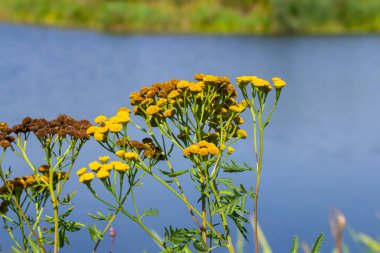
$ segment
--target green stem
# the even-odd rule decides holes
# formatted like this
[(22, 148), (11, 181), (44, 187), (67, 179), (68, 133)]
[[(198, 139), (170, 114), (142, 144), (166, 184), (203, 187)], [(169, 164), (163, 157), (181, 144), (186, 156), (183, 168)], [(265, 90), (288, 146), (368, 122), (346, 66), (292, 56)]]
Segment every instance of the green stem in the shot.
[(129, 218), (139, 225), (145, 232), (149, 234), (152, 238), (160, 247), (164, 249), (165, 247), (164, 243), (153, 233), (137, 218), (128, 213), (126, 210), (122, 209), (121, 208), (121, 212), (122, 212)]
[[(256, 185), (256, 189), (254, 203), (254, 218), (255, 248), (257, 253), (259, 253), (259, 241), (258, 236), (259, 238), (258, 231), (258, 207), (259, 191), (261, 175), (262, 166), (263, 154), (264, 142), (263, 144), (264, 132), (264, 126), (262, 120), (262, 111), (263, 107), (262, 107), (258, 115), (259, 135), (259, 142), (260, 140), (259, 149), (259, 153), (257, 153), (257, 145), (255, 150), (256, 154), (257, 164), (257, 172)], [(255, 139), (255, 146), (256, 144), (256, 137)]]
[(46, 251), (44, 247), (37, 236), (35, 232), (29, 223), (28, 220), (21, 207), (18, 203), (18, 202), (14, 200), (17, 208), (19, 211), (19, 212), (24, 220), (28, 228), (35, 238), (41, 250), (45, 253), (46, 253)]
[[(121, 209), (117, 209), (115, 213), (113, 214), (111, 218), (108, 222), (106, 226), (102, 232), (101, 235), (103, 237), (105, 233), (106, 233), (116, 217), (120, 210)], [(95, 253), (101, 241), (102, 240), (98, 239), (93, 250), (92, 249), (92, 253)]]

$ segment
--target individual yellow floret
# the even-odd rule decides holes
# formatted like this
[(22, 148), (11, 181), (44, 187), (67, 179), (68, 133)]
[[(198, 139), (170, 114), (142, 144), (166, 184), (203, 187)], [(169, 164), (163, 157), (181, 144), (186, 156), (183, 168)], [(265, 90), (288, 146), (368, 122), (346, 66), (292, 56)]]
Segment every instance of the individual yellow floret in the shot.
[(76, 172), (77, 175), (80, 176), (85, 173), (86, 173), (87, 169), (86, 167), (83, 167), (77, 171)]
[(226, 145), (225, 144), (221, 144), (220, 149), (222, 151), (224, 151), (226, 147)]
[(90, 170), (94, 171), (98, 171), (101, 166), (101, 165), (98, 161), (94, 161), (90, 163), (89, 162), (89, 166)]
[(232, 154), (234, 152), (234, 148), (230, 146), (229, 148), (228, 146), (227, 152), (228, 154)]
[(106, 121), (107, 119), (107, 117), (103, 115), (101, 115), (97, 116), (94, 120), (94, 121), (96, 124), (100, 124)]
[(99, 179), (104, 179), (108, 177), (109, 175), (109, 171), (105, 170), (101, 170), (97, 172), (96, 175)]

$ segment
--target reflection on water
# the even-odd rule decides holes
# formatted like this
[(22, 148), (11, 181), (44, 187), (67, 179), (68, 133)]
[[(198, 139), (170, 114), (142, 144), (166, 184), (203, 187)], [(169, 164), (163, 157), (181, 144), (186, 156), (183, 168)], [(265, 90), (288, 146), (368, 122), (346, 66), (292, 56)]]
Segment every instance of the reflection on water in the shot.
[[(328, 210), (334, 206), (345, 212), (349, 224), (372, 235), (380, 234), (379, 224), (374, 214), (380, 210), (378, 179), (380, 159), (380, 121), (377, 104), (380, 98), (380, 74), (377, 70), (380, 65), (380, 36), (339, 37), (266, 37), (220, 36), (111, 36), (98, 33), (6, 25), (0, 25), (0, 119), (16, 125), (24, 116), (53, 118), (60, 113), (66, 113), (78, 118), (92, 119), (99, 114), (112, 114), (118, 107), (129, 104), (129, 93), (157, 81), (163, 81), (171, 78), (188, 79), (198, 72), (234, 77), (247, 74), (270, 78), (274, 76), (282, 76), (288, 83), (281, 100), (266, 133), (266, 148), (260, 212), (261, 224), (275, 253), (289, 251), (293, 234), (299, 234), (302, 240), (310, 242), (323, 230), (328, 234), (324, 249), (327, 253), (334, 243), (329, 235)], [(151, 180), (147, 181), (138, 194), (141, 207), (159, 207), (160, 219), (150, 218), (149, 225), (163, 235), (162, 225), (192, 224), (185, 207), (179, 204)], [(140, 252), (144, 249), (156, 253), (159, 249), (134, 225), (119, 218), (114, 225), (118, 231), (115, 252)], [(87, 223), (91, 222), (85, 211), (95, 212), (101, 206), (94, 200), (88, 200), (89, 193), (72, 176), (70, 187), (78, 190), (76, 217)], [(77, 163), (77, 167), (84, 166), (102, 154), (102, 150), (93, 143), (86, 146)], [(236, 152), (235, 159), (252, 163), (251, 140), (247, 139), (235, 147)], [(90, 241), (86, 230), (71, 239), (75, 250), (90, 251)], [(99, 252), (106, 252), (111, 242), (106, 239)], [(5, 250), (10, 242), (2, 236), (1, 243)], [(248, 183), (252, 177), (238, 179)], [(13, 158), (6, 161), (21, 164)]]

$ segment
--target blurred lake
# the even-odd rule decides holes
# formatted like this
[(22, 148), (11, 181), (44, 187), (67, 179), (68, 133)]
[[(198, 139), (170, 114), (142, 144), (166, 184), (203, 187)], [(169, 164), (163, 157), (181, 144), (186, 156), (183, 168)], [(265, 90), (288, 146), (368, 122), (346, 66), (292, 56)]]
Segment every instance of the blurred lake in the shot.
[[(380, 223), (376, 216), (380, 209), (380, 133), (379, 103), (380, 99), (380, 36), (301, 37), (207, 36), (115, 36), (93, 32), (1, 24), (0, 29), (0, 120), (13, 125), (21, 121), (24, 116), (54, 118), (62, 112), (79, 119), (92, 119), (99, 114), (112, 115), (121, 106), (129, 106), (129, 94), (145, 86), (172, 78), (190, 79), (198, 72), (229, 76), (232, 80), (241, 75), (256, 75), (268, 79), (274, 76), (281, 76), (288, 84), (284, 90), (277, 109), (270, 124), (266, 129), (264, 163), (259, 214), (261, 225), (274, 252), (290, 252), (292, 237), (297, 233), (301, 240), (311, 244), (321, 231), (327, 235), (322, 252), (331, 252), (333, 245), (328, 222), (329, 209), (337, 207), (346, 215), (349, 226), (358, 231), (363, 231), (373, 236), (380, 234)], [(160, 209), (159, 218), (147, 218), (148, 227), (153, 228), (163, 237), (163, 225), (194, 226), (185, 206), (180, 204), (165, 190), (148, 177), (145, 184), (138, 193), (138, 199), (141, 209), (155, 207)], [(121, 216), (112, 224), (118, 232), (114, 252), (159, 252), (158, 247), (136, 226)], [(89, 193), (73, 173), (67, 190), (78, 190), (73, 218), (88, 224), (92, 223), (86, 212), (104, 211), (103, 205), (90, 197)], [(72, 248), (66, 248), (61, 252), (90, 252), (92, 245), (87, 230), (71, 235)], [(75, 166), (79, 168), (107, 153), (91, 140), (83, 150)], [(253, 164), (251, 138), (236, 144), (233, 159)], [(16, 175), (28, 173), (25, 165), (12, 156), (4, 161), (4, 168), (12, 164)], [(9, 251), (11, 243), (5, 231), (0, 231), (0, 244), (5, 252)], [(105, 252), (110, 248), (111, 240), (107, 235), (98, 252)], [(351, 252), (359, 252), (346, 231), (344, 239), (351, 247)], [(250, 185), (255, 176), (242, 176), (237, 179)], [(252, 240), (245, 245), (246, 252), (252, 252)], [(179, 170), (183, 160), (174, 158)], [(35, 159), (33, 163), (42, 164), (41, 160)], [(196, 197), (192, 196), (191, 202), (196, 203)]]

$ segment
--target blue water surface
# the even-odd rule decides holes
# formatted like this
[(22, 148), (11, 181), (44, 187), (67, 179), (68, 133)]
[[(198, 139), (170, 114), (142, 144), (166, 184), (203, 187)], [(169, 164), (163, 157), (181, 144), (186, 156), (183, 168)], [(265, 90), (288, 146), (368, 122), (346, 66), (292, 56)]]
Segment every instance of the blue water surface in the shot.
[[(232, 79), (241, 75), (256, 75), (269, 79), (274, 76), (280, 76), (288, 82), (270, 124), (266, 129), (264, 162), (259, 211), (260, 223), (274, 252), (290, 252), (292, 237), (296, 234), (310, 245), (320, 232), (324, 231), (327, 237), (321, 252), (331, 252), (333, 244), (327, 217), (331, 208), (338, 208), (345, 214), (349, 226), (358, 231), (363, 231), (373, 236), (380, 234), (380, 223), (375, 216), (380, 210), (380, 133), (379, 101), (380, 101), (380, 36), (283, 37), (229, 36), (116, 36), (92, 32), (1, 24), (0, 29), (0, 120), (13, 125), (21, 121), (24, 116), (54, 118), (61, 113), (66, 113), (78, 119), (92, 119), (99, 114), (112, 115), (121, 106), (129, 106), (129, 94), (145, 86), (172, 78), (191, 79), (198, 72), (228, 76)], [(160, 209), (159, 218), (146, 218), (147, 224), (163, 237), (163, 226), (194, 226), (186, 208), (152, 179), (147, 178), (145, 184), (137, 193), (138, 201), (142, 208), (156, 207)], [(114, 252), (158, 252), (159, 248), (134, 224), (121, 216), (112, 224), (118, 231)], [(72, 218), (90, 225), (93, 221), (87, 216), (87, 212), (106, 211), (103, 205), (92, 198), (86, 189), (73, 174), (67, 189), (79, 191), (75, 200), (76, 208)], [(61, 252), (90, 252), (93, 246), (85, 229), (70, 236), (72, 246)], [(84, 148), (76, 164), (79, 168), (107, 153), (92, 140)], [(234, 160), (254, 164), (252, 152), (252, 135), (250, 138), (235, 145)], [(3, 162), (5, 166), (12, 165), (16, 174), (30, 173), (23, 162), (12, 155)], [(0, 244), (4, 252), (9, 252), (12, 244), (5, 231), (0, 231)], [(108, 236), (101, 245), (98, 252), (107, 252), (112, 241)], [(32, 157), (35, 164), (42, 164), (40, 153), (31, 148)], [(246, 175), (236, 179), (249, 185), (253, 184), (254, 176)], [(360, 252), (346, 232), (344, 240), (351, 246), (351, 252)], [(179, 156), (173, 160), (179, 170), (183, 159)], [(252, 238), (245, 246), (246, 252), (252, 252)], [(194, 205), (197, 199), (195, 195), (189, 197)], [(185, 182), (185, 189), (190, 190), (191, 185)], [(248, 119), (245, 128), (249, 130)], [(236, 240), (236, 231), (232, 232)]]

